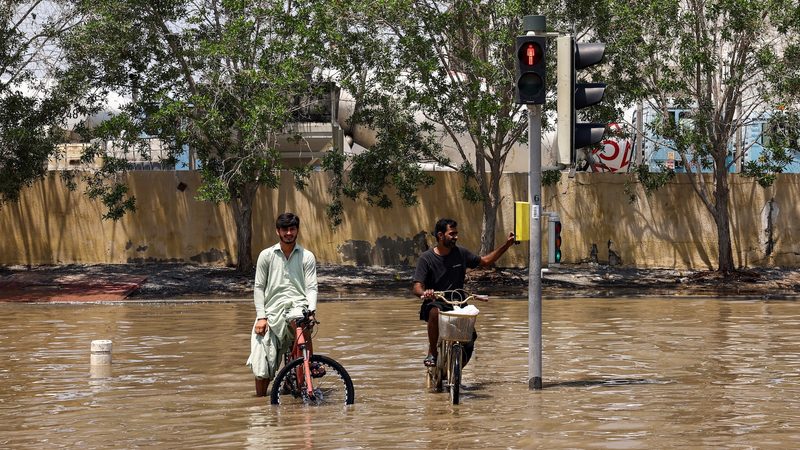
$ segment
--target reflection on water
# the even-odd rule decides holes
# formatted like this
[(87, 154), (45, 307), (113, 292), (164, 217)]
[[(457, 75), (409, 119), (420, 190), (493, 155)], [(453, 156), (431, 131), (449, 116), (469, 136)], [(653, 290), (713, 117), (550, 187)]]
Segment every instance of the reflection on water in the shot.
[[(422, 362), (426, 347), (425, 327), (417, 318), (417, 302), (411, 299), (320, 303), (318, 317), (323, 322), (315, 339), (315, 349), (342, 362), (356, 384), (356, 406), (274, 407), (254, 396), (252, 375), (244, 364), (249, 349), (252, 303), (245, 301), (230, 303), (93, 305), (0, 305), (0, 448), (80, 447), (93, 448), (184, 448), (192, 446), (244, 448), (372, 448), (404, 446), (410, 448), (664, 448), (677, 446), (716, 448), (790, 448), (800, 446), (800, 352), (800, 303), (784, 302), (655, 299), (545, 300), (543, 311), (543, 391), (527, 390), (527, 302), (495, 300), (482, 305), (477, 327), (480, 334), (475, 357), (465, 370), (462, 405), (450, 405), (446, 394), (426, 393)], [(113, 364), (107, 377), (91, 377), (89, 344), (96, 339), (113, 340)]]

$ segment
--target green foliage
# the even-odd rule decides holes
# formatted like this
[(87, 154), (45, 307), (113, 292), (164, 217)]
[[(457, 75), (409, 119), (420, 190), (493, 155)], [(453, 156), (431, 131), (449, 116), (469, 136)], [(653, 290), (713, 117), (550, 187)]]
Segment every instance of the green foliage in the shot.
[(294, 176), (295, 186), (298, 191), (303, 191), (307, 187), (309, 178), (313, 170), (312, 166), (302, 166), (300, 167), (295, 167), (291, 168), (291, 172), (292, 172)]
[[(88, 197), (94, 199), (99, 197), (107, 211), (102, 215), (103, 219), (118, 220), (122, 218), (127, 212), (133, 212), (136, 210), (135, 203), (135, 198), (128, 196), (128, 187), (126, 184), (117, 182), (109, 185), (108, 180), (99, 178), (95, 181), (90, 183), (87, 192)], [(95, 174), (100, 175), (100, 171)]]
[(485, 198), (482, 192), (476, 184), (476, 175), (473, 165), (468, 161), (464, 161), (459, 168), (459, 171), (463, 177), (463, 183), (460, 190), (462, 195), (462, 198), (471, 203), (477, 203), (486, 199)]
[[(796, 53), (800, 23), (800, 5), (794, 0), (761, 0), (743, 1), (711, 0), (694, 4), (673, 0), (612, 0), (605, 2), (613, 13), (604, 25), (594, 30), (598, 39), (607, 42), (611, 50), (605, 73), (610, 84), (625, 94), (620, 97), (647, 102), (655, 109), (665, 113), (670, 107), (688, 110), (687, 120), (677, 124), (666, 121), (656, 124), (655, 131), (671, 143), (683, 162), (697, 193), (722, 232), (719, 236), (719, 269), (726, 273), (733, 269), (728, 210), (721, 205), (728, 205), (730, 192), (725, 174), (743, 157), (742, 153), (731, 153), (737, 132), (755, 112), (770, 110), (774, 104), (797, 102), (799, 74)], [(637, 173), (647, 192), (662, 186), (669, 174), (651, 174), (638, 167)], [(749, 165), (747, 170), (766, 184), (773, 177), (762, 170), (774, 170), (768, 165)], [(715, 173), (710, 182), (699, 181), (701, 172)]]
[(667, 184), (674, 179), (675, 175), (674, 170), (661, 166), (659, 172), (650, 172), (647, 165), (639, 165), (634, 169), (639, 182), (643, 187), (646, 195), (650, 195)]
[(343, 220), (343, 204), (341, 198), (343, 194), (344, 186), (344, 170), (346, 161), (346, 157), (341, 151), (332, 151), (326, 153), (322, 161), (321, 167), (331, 174), (331, 183), (328, 190), (334, 200), (326, 207), (326, 214), (329, 219), (332, 226), (335, 227), (341, 224)]
[(6, 91), (4, 96), (0, 87), (0, 207), (4, 203), (18, 200), (21, 189), (44, 175), (48, 158), (55, 152), (58, 134), (52, 130), (53, 124), (48, 114), (48, 107), (40, 101), (17, 92)]
[(743, 165), (742, 174), (755, 179), (764, 188), (771, 186), (777, 178), (777, 174), (782, 173), (788, 165), (797, 160), (800, 149), (800, 112), (790, 110), (788, 111), (778, 111), (770, 117), (766, 132), (761, 138), (764, 145), (759, 158), (747, 162)]
[[(798, 28), (798, 2), (763, 0), (746, 2), (708, 1), (694, 7), (688, 7), (676, 0), (639, 2), (609, 1), (614, 14), (607, 25), (597, 31), (611, 46), (609, 78), (613, 86), (618, 86), (629, 93), (631, 100), (646, 100), (659, 110), (675, 107), (687, 109), (691, 117), (684, 123), (661, 122), (654, 131), (672, 142), (685, 161), (696, 161), (693, 168), (727, 172), (733, 162), (727, 156), (737, 128), (746, 121), (748, 112), (770, 109), (773, 104), (796, 96), (799, 91), (790, 89), (800, 80), (797, 61), (792, 54), (797, 45), (796, 35), (788, 35), (786, 31)], [(782, 54), (774, 38), (787, 47)], [(734, 113), (743, 108), (743, 114), (738, 116)], [(725, 86), (725, 91), (719, 91), (718, 86)]]
[(56, 1), (43, 4), (11, 0), (0, 3), (0, 205), (18, 200), (21, 190), (46, 174), (48, 158), (57, 156), (57, 145), (63, 138), (60, 128), (70, 111), (76, 87), (64, 79), (53, 67), (57, 61), (52, 60), (54, 41), (61, 31), (72, 23), (73, 18), (69, 8)]
[[(562, 2), (537, 2), (514, 0), (484, 1), (480, 0), (429, 2), (414, 0), (398, 2), (351, 1), (327, 3), (331, 17), (343, 18), (330, 41), (330, 49), (343, 88), (355, 97), (356, 103), (350, 126), (365, 125), (378, 131), (380, 153), (362, 157), (370, 163), (359, 161), (348, 168), (349, 178), (338, 178), (343, 182), (357, 179), (359, 183), (342, 186), (341, 192), (354, 197), (363, 193), (372, 204), (386, 204), (386, 198), (376, 193), (393, 189), (402, 196), (406, 189), (425, 184), (395, 183), (393, 178), (381, 175), (380, 165), (400, 174), (398, 162), (414, 166), (432, 163), (458, 171), (463, 175), (462, 198), (470, 202), (484, 202), (484, 225), (494, 223), (489, 217), (496, 214), (500, 199), (497, 187), (506, 161), (515, 145), (527, 139), (527, 109), (513, 103), (514, 81), (514, 38), (522, 32), (522, 17), (535, 11), (546, 16), (552, 30), (566, 30), (573, 26), (587, 31), (607, 19), (606, 2), (574, 1), (565, 6)], [(412, 122), (415, 128), (404, 127), (403, 132), (388, 132), (376, 125), (398, 123), (397, 119)], [(612, 106), (601, 112), (606, 118), (619, 116)], [(398, 158), (392, 148), (407, 149), (408, 158)], [(428, 146), (418, 134), (434, 136)], [(494, 236), (494, 229), (482, 229), (483, 236)], [(445, 155), (438, 142), (452, 146)], [(424, 144), (409, 150), (409, 141)], [(555, 63), (555, 54), (552, 50), (550, 60)], [(551, 126), (543, 114), (545, 127)], [(410, 175), (402, 180), (418, 180)], [(552, 101), (545, 109), (554, 108)], [(363, 169), (369, 174), (356, 174)], [(481, 246), (489, 245), (488, 238)]]
[[(675, 176), (675, 171), (662, 165), (659, 167), (660, 171), (656, 172), (650, 172), (648, 165), (634, 165), (633, 170), (635, 180), (643, 187), (646, 196), (650, 195), (664, 186), (673, 180)], [(636, 198), (635, 190), (635, 185), (630, 178), (625, 181), (624, 187), (624, 191), (628, 198), (629, 203), (635, 202)]]
[[(273, 187), (277, 186), (281, 165), (275, 142), (298, 112), (306, 109), (314, 97), (314, 80), (319, 77), (314, 56), (322, 44), (308, 27), (313, 10), (306, 2), (295, 2), (288, 8), (273, 2), (160, 2), (156, 8), (149, 1), (109, 1), (79, 3), (86, 21), (70, 32), (65, 42), (71, 59), (78, 66), (91, 68), (94, 86), (114, 91), (131, 99), (120, 116), (113, 119), (116, 124), (96, 133), (121, 143), (123, 153), (135, 152), (143, 137), (157, 137), (169, 147), (173, 157), (188, 146), (194, 150), (203, 168), (204, 187), (200, 187), (200, 197), (216, 201), (228, 201), (239, 196), (250, 183)], [(95, 36), (105, 36), (99, 42)]]
[(216, 204), (221, 202), (226, 203), (231, 201), (231, 193), (221, 177), (218, 176), (219, 171), (213, 169), (213, 165), (208, 165), (202, 167), (200, 172), (203, 183), (198, 187), (197, 194), (197, 199), (212, 202)]
[(434, 181), (433, 177), (422, 170), (418, 163), (428, 155), (437, 154), (439, 148), (437, 143), (427, 131), (425, 124), (419, 124), (390, 98), (385, 96), (375, 99), (379, 102), (376, 108), (363, 109), (357, 113), (357, 122), (377, 132), (377, 144), (353, 156), (348, 161), (341, 152), (332, 151), (325, 155), (322, 168), (333, 173), (332, 184), (329, 189), (335, 201), (328, 210), (328, 216), (334, 226), (341, 223), (342, 204), (340, 199), (341, 195), (354, 200), (363, 197), (371, 205), (383, 208), (393, 207), (392, 194), (399, 198), (403, 206), (410, 206), (418, 203), (416, 192), (420, 186), (431, 186)]
[[(496, 211), (499, 194), (491, 192), (513, 145), (525, 134), (527, 122), (523, 109), (513, 104), (513, 39), (521, 30), (521, 16), (528, 11), (528, 2), (510, 1), (486, 2), (472, 0), (431, 4), (420, 1), (390, 2), (368, 2), (354, 0), (336, 4), (331, 15), (349, 18), (331, 39), (336, 67), (341, 75), (340, 84), (357, 99), (355, 111), (350, 121), (351, 128), (360, 125), (376, 130), (378, 141), (376, 146), (355, 157), (347, 169), (348, 177), (337, 178), (342, 182), (341, 193), (353, 199), (363, 194), (369, 203), (387, 207), (392, 203), (385, 192), (393, 192), (407, 204), (416, 203), (415, 190), (432, 182), (432, 178), (421, 171), (422, 164), (435, 164), (459, 171), (465, 178), (460, 193), (469, 202), (490, 202), (491, 215)], [(445, 156), (440, 143), (444, 139), (455, 142), (450, 158)]]
[(553, 186), (557, 185), (561, 178), (561, 171), (557, 170), (547, 170), (542, 172), (542, 178), (541, 182), (543, 186)]
[[(102, 94), (115, 93), (127, 100), (118, 116), (84, 137), (111, 140), (124, 158), (147, 149), (149, 138), (157, 138), (166, 148), (171, 160), (190, 147), (200, 164), (203, 183), (198, 190), (198, 198), (211, 201), (236, 203), (237, 232), (250, 227), (248, 214), (258, 186), (278, 187), (283, 167), (278, 149), (279, 137), (292, 133), (288, 125), (316, 112), (322, 94), (331, 92), (321, 69), (326, 65), (317, 15), (323, 7), (313, 1), (283, 2), (264, 1), (250, 2), (201, 0), (196, 2), (171, 0), (154, 3), (142, 0), (77, 0), (77, 7), (84, 20), (63, 37), (67, 61), (71, 62), (70, 72)], [(309, 169), (295, 169), (294, 174), (298, 187), (305, 186)], [(105, 95), (86, 98), (86, 108), (101, 108)], [(249, 236), (239, 235), (239, 254), (249, 254)], [(122, 191), (113, 188), (111, 198), (117, 198)], [(104, 175), (112, 178), (118, 175), (103, 170)]]

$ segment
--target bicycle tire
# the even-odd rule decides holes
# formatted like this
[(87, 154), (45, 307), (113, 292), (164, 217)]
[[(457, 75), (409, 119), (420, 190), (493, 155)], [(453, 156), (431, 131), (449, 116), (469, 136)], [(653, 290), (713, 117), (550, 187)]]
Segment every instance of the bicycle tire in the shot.
[(294, 403), (311, 405), (338, 404), (350, 405), (354, 403), (355, 399), (354, 387), (350, 376), (341, 364), (326, 355), (311, 355), (310, 362), (318, 364), (325, 369), (325, 374), (320, 377), (312, 377), (313, 389), (316, 395), (313, 399), (309, 398), (306, 392), (304, 380), (298, 385), (295, 369), (302, 368), (303, 362), (302, 357), (296, 359), (287, 364), (280, 370), (273, 383), (270, 399), (272, 405), (285, 405)]
[(451, 347), (450, 362), (450, 372), (449, 377), (450, 397), (453, 405), (459, 404), (460, 398), (461, 373), (462, 365), (462, 348), (461, 344), (457, 343)]

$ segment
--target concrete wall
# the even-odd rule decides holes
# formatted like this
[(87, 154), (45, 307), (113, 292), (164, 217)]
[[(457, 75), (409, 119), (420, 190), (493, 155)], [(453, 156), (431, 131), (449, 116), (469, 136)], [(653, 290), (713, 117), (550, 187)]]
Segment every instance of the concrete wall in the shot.
[[(132, 192), (137, 198), (137, 212), (117, 222), (101, 221), (102, 205), (83, 196), (81, 187), (70, 193), (55, 173), (25, 190), (19, 202), (0, 207), (0, 264), (122, 263), (148, 261), (180, 261), (231, 265), (236, 260), (235, 228), (229, 207), (194, 200), (200, 181), (197, 172), (177, 172), (132, 172), (128, 177)], [(688, 179), (682, 178), (648, 197), (628, 174), (582, 174), (543, 189), (543, 209), (560, 213), (563, 226), (563, 263), (576, 263), (590, 260), (593, 243), (600, 263), (609, 261), (608, 240), (624, 266), (661, 267), (707, 269), (716, 268), (716, 234), (713, 220), (692, 189)], [(293, 211), (301, 217), (301, 242), (314, 251), (322, 264), (412, 265), (423, 248), (432, 243), (429, 232), (437, 218), (447, 216), (458, 220), (461, 244), (476, 251), (479, 243), (481, 207), (461, 201), (459, 191), (462, 181), (458, 174), (438, 171), (436, 185), (420, 192), (420, 206), (383, 210), (345, 201), (344, 224), (331, 230), (325, 216), (329, 178), (323, 173), (315, 173), (307, 190), (297, 192), (288, 174), (279, 190), (262, 190), (255, 206), (253, 247), (254, 257), (263, 248), (275, 242), (274, 221), (278, 212)], [(800, 175), (781, 175), (773, 188), (764, 189), (748, 179), (732, 174), (732, 241), (737, 265), (800, 267), (800, 207), (795, 199), (800, 198)], [(514, 226), (514, 200), (527, 200), (527, 174), (508, 174), (503, 181), (503, 200), (498, 223), (497, 242)], [(500, 266), (527, 266), (527, 244), (513, 247), (501, 261)], [(633, 202), (629, 201), (626, 185), (633, 191)]]
[[(579, 174), (575, 179), (561, 182), (558, 192), (549, 191), (544, 200), (552, 210), (561, 211), (567, 259), (572, 263), (588, 258), (592, 243), (598, 245), (598, 259), (608, 261), (608, 240), (612, 241), (612, 249), (619, 254), (625, 266), (712, 269), (717, 267), (717, 241), (716, 226), (711, 215), (695, 193), (687, 176), (679, 174), (674, 182), (649, 196), (628, 175), (602, 174)], [(776, 184), (768, 189), (762, 188), (751, 179), (733, 173), (729, 178), (731, 194), (731, 236), (735, 264), (740, 267), (773, 266), (797, 267), (800, 263), (800, 222), (800, 209), (796, 200), (800, 191), (800, 178), (795, 174), (780, 175)], [(626, 191), (626, 182), (636, 198), (631, 202)]]

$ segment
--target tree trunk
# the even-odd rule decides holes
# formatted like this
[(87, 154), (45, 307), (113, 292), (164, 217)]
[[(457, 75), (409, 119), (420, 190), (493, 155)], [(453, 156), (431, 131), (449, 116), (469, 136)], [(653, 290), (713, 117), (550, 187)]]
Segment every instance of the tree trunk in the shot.
[(735, 269), (734, 265), (730, 232), (730, 222), (728, 202), (730, 192), (728, 182), (728, 173), (724, 170), (725, 165), (718, 165), (715, 174), (716, 179), (715, 200), (715, 212), (714, 216), (717, 228), (718, 240), (718, 271), (726, 275)]
[(237, 270), (243, 273), (249, 273), (254, 267), (252, 252), (252, 208), (256, 192), (258, 186), (254, 184), (243, 187), (238, 197), (234, 197), (231, 202), (236, 226), (237, 252), (237, 261), (236, 266)]
[(483, 214), (480, 241), (480, 254), (485, 255), (492, 251), (494, 247), (494, 237), (496, 228), (497, 206), (496, 202), (491, 199), (482, 203), (483, 207)]
[(481, 231), (480, 248), (480, 254), (485, 255), (492, 251), (495, 246), (495, 235), (497, 219), (497, 213), (500, 202), (500, 180), (501, 172), (500, 168), (495, 167), (491, 167), (491, 172), (488, 181), (489, 185), (488, 194), (488, 199), (484, 200), (482, 204), (482, 210), (483, 214)]

